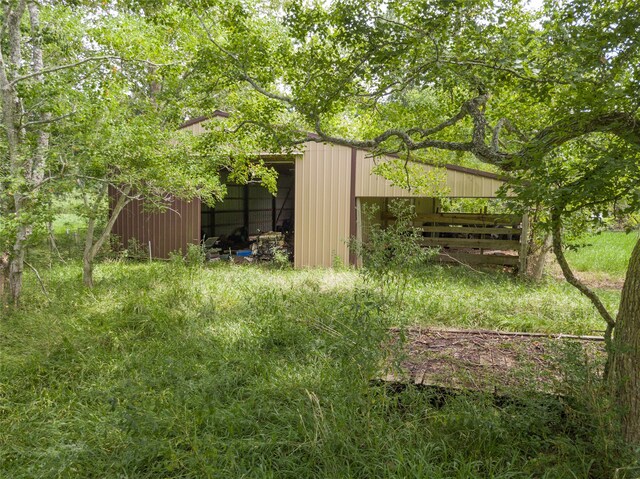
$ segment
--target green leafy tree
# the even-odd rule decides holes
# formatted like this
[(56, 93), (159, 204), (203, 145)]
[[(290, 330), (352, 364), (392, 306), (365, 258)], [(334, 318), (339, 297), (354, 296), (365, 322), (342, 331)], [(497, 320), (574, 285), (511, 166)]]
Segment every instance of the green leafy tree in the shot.
[[(201, 114), (228, 103), (224, 90), (228, 83), (222, 82), (215, 91), (208, 89), (209, 102), (201, 102), (203, 91), (196, 87), (200, 79), (193, 67), (197, 62), (194, 38), (201, 34), (199, 18), (169, 2), (108, 1), (104, 2), (46, 2), (16, 0), (4, 3), (0, 48), (0, 88), (3, 93), (3, 115), (2, 160), (0, 164), (0, 234), (2, 257), (0, 274), (7, 276), (13, 301), (17, 303), (21, 293), (25, 251), (35, 229), (43, 227), (51, 219), (50, 196), (66, 191), (80, 192), (84, 206), (80, 213), (88, 219), (83, 258), (84, 283), (91, 286), (94, 259), (107, 239), (120, 212), (131, 200), (143, 198), (148, 208), (166, 209), (171, 195), (187, 200), (198, 196), (211, 203), (223, 196), (226, 188), (219, 181), (221, 168), (231, 170), (236, 181), (250, 181), (258, 179), (273, 190), (275, 186), (275, 172), (252, 159), (259, 150), (260, 137), (255, 134), (243, 134), (244, 144), (228, 142), (221, 129), (197, 140), (187, 133), (176, 131), (181, 122), (195, 111)], [(118, 192), (116, 201), (107, 209), (109, 189)], [(209, 79), (223, 78), (218, 71), (209, 70)], [(100, 217), (107, 217), (101, 229)]]
[[(219, 180), (218, 164), (214, 158), (201, 156), (193, 150), (194, 139), (187, 132), (180, 133), (158, 121), (153, 111), (143, 114), (138, 110), (133, 114), (126, 104), (115, 101), (110, 110), (104, 103), (85, 116), (79, 117), (67, 127), (78, 128), (84, 133), (69, 136), (68, 153), (70, 168), (67, 174), (70, 190), (79, 191), (84, 203), (80, 213), (87, 218), (87, 228), (83, 258), (83, 279), (86, 286), (93, 286), (93, 264), (97, 254), (108, 239), (115, 223), (123, 209), (133, 200), (144, 199), (146, 208), (161, 211), (167, 209), (172, 195), (188, 200), (199, 196), (212, 203), (224, 194), (224, 187)], [(107, 218), (104, 226), (98, 230), (101, 218)], [(107, 209), (107, 201), (111, 193), (111, 205)]]
[(113, 38), (127, 33), (124, 28), (114, 29), (114, 22), (127, 19), (117, 14), (122, 4), (109, 2), (42, 2), (34, 0), (13, 0), (2, 3), (0, 38), (0, 90), (2, 94), (2, 124), (0, 172), (0, 250), (4, 252), (8, 267), (0, 270), (8, 279), (12, 300), (17, 304), (21, 294), (25, 252), (33, 232), (47, 221), (49, 214), (50, 196), (60, 187), (59, 182), (65, 175), (68, 165), (61, 160), (61, 146), (66, 143), (60, 135), (81, 133), (64, 130), (64, 123), (97, 99), (96, 91), (97, 79), (108, 77), (125, 64), (144, 71), (152, 70), (158, 66), (135, 51), (106, 48), (95, 40), (96, 25), (112, 24), (110, 32)]

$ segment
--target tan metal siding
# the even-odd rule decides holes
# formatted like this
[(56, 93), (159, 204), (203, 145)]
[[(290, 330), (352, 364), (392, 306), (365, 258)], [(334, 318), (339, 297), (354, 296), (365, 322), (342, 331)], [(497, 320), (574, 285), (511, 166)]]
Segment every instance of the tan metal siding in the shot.
[[(380, 158), (376, 159), (369, 157), (367, 152), (360, 150), (357, 155), (356, 197), (418, 197), (419, 195), (396, 186), (392, 186), (391, 182), (371, 172), (377, 162), (388, 161), (392, 158)], [(455, 197), (495, 197), (497, 189), (504, 183), (500, 180), (479, 176), (464, 172), (452, 170), (447, 170), (447, 185), (450, 191), (448, 196)], [(433, 167), (429, 165), (423, 165), (424, 171), (433, 171)]]
[(347, 242), (350, 232), (350, 202), (351, 148), (311, 142), (307, 144), (303, 157), (296, 161), (295, 176), (295, 267), (320, 266), (331, 267), (335, 255), (345, 264), (349, 263), (349, 254)]
[[(130, 240), (135, 238), (143, 247), (147, 248), (150, 241), (153, 258), (168, 258), (170, 251), (181, 251), (185, 253), (189, 244), (196, 244), (200, 243), (201, 217), (201, 203), (199, 199), (195, 199), (189, 202), (174, 198), (169, 203), (169, 209), (161, 213), (151, 213), (143, 211), (144, 205), (144, 200), (134, 200), (125, 207), (114, 224), (112, 234), (117, 236), (122, 246), (126, 248)], [(111, 188), (109, 193), (111, 202), (115, 201), (119, 194), (116, 190)]]
[(185, 131), (190, 131), (195, 134), (201, 134), (207, 131), (204, 127), (205, 122), (199, 122), (201, 123), (197, 123), (181, 128)]

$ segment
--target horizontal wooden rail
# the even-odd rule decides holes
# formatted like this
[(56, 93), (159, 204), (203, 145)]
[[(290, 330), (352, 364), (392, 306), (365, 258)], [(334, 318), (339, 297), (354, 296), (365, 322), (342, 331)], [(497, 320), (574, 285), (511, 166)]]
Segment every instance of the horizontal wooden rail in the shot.
[(470, 253), (454, 252), (440, 253), (437, 257), (439, 261), (447, 263), (461, 263), (471, 265), (487, 264), (492, 265), (517, 266), (519, 263), (519, 256), (497, 255), (483, 255)]
[(471, 217), (449, 216), (444, 217), (437, 215), (417, 215), (414, 220), (417, 223), (432, 223), (435, 225), (464, 225), (487, 226), (494, 226), (498, 225), (511, 226), (519, 226), (521, 222), (520, 218), (516, 219), (508, 217), (499, 218), (497, 217)]
[[(415, 221), (432, 222), (446, 224), (450, 223), (455, 224), (510, 224), (519, 225), (522, 221), (522, 216), (515, 214), (486, 214), (464, 213), (430, 213), (428, 214), (420, 214), (415, 217)], [(386, 219), (392, 220), (396, 217), (388, 213), (383, 216)]]
[(451, 233), (474, 234), (486, 234), (509, 235), (519, 235), (523, 231), (519, 228), (497, 227), (477, 227), (455, 226), (424, 226), (420, 227), (421, 231), (435, 233)]
[(422, 246), (434, 246), (461, 248), (477, 248), (497, 250), (513, 250), (518, 251), (520, 248), (520, 242), (513, 240), (503, 240), (463, 238), (421, 238), (419, 241)]

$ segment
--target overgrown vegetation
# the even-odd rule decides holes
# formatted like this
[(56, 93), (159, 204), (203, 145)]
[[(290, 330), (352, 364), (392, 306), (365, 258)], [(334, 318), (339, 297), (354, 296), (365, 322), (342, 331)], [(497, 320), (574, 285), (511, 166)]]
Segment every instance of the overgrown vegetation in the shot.
[[(568, 407), (550, 399), (496, 405), (490, 396), (463, 395), (440, 405), (431, 392), (411, 388), (398, 392), (372, 383), (388, 353), (382, 345), (391, 320), (383, 314), (378, 288), (371, 287), (367, 296), (353, 294), (364, 285), (356, 271), (298, 271), (223, 264), (205, 268), (176, 262), (133, 263), (111, 260), (96, 269), (97, 286), (92, 290), (78, 288), (81, 265), (72, 263), (44, 272), (50, 296), (45, 299), (33, 275), (28, 274), (25, 295), (35, 298), (0, 324), (0, 384), (0, 476), (16, 478), (49, 477), (357, 477), (610, 477), (616, 468), (634, 463), (616, 442), (608, 442), (608, 420), (586, 400)], [(503, 273), (478, 273), (458, 267), (431, 266), (415, 269), (398, 320), (429, 325), (449, 325), (522, 330), (585, 333), (602, 325), (590, 305), (567, 285), (551, 281), (532, 286)], [(618, 301), (617, 293), (610, 292), (611, 303)]]
[[(638, 211), (640, 171), (637, 68), (639, 56), (637, 2), (546, 2), (538, 9), (519, 2), (422, 2), (357, 0), (308, 3), (230, 0), (218, 5), (196, 2), (45, 2), (9, 0), (0, 11), (0, 87), (3, 92), (0, 176), (0, 295), (3, 299), (0, 327), (0, 474), (9, 477), (375, 477), (380, 476), (479, 477), (634, 477), (636, 462), (620, 441), (640, 445), (640, 306), (640, 242), (625, 262), (607, 242), (605, 255), (568, 255), (578, 268), (619, 277), (628, 264), (625, 289), (595, 292), (573, 272), (563, 253), (569, 225), (598, 224), (610, 209), (624, 216)], [(611, 376), (607, 389), (574, 358), (566, 363), (566, 400), (529, 398), (514, 390), (517, 401), (497, 404), (492, 396), (462, 395), (443, 402), (410, 387), (400, 392), (370, 384), (399, 349), (387, 350), (389, 326), (409, 323), (579, 333), (601, 332), (603, 324), (583, 297), (553, 280), (533, 285), (502, 274), (426, 265), (402, 223), (372, 236), (372, 249), (359, 245), (366, 262), (363, 278), (348, 270), (301, 272), (263, 268), (206, 267), (202, 250), (195, 246), (164, 263), (145, 262), (149, 251), (135, 241), (99, 266), (96, 290), (80, 287), (79, 257), (84, 257), (84, 284), (93, 285), (93, 264), (121, 207), (137, 198), (161, 210), (170, 206), (171, 196), (212, 201), (225, 195), (219, 168), (240, 183), (260, 181), (273, 192), (276, 172), (255, 159), (255, 152), (287, 153), (307, 140), (313, 128), (315, 140), (399, 155), (395, 171), (379, 165), (376, 169), (402, 187), (410, 185), (411, 159), (487, 163), (490, 170), (511, 176), (510, 187), (521, 207), (543, 212), (553, 236), (552, 247), (566, 280), (589, 298), (605, 322)], [(62, 194), (84, 199), (77, 207), (86, 228), (84, 249), (72, 222), (58, 244), (51, 240), (61, 227), (52, 223)], [(182, 121), (222, 109), (231, 113), (226, 123), (214, 123), (200, 139), (175, 133)], [(442, 171), (415, 183), (426, 196), (441, 194)], [(105, 223), (108, 188), (121, 190)]]

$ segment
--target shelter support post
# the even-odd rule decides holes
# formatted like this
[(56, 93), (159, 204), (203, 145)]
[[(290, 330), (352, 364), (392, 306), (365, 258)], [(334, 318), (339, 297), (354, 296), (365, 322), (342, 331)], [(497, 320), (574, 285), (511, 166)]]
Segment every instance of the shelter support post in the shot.
[[(356, 239), (358, 244), (362, 244), (363, 236), (362, 212), (361, 203), (361, 199), (356, 197)], [(358, 257), (355, 263), (357, 267), (362, 267), (362, 258)]]
[(528, 248), (529, 226), (529, 221), (528, 214), (524, 213), (522, 220), (522, 225), (520, 237), (519, 264), (519, 274), (522, 276), (526, 274), (527, 264)]

